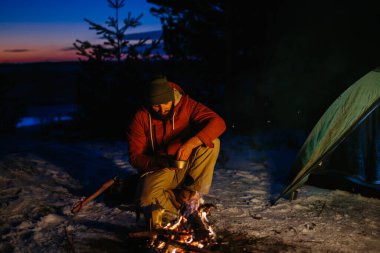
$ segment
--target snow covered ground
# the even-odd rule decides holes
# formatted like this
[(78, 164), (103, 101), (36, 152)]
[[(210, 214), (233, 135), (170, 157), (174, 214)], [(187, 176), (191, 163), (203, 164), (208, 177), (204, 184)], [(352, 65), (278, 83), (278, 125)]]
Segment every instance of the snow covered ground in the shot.
[[(144, 252), (143, 243), (128, 239), (127, 232), (143, 229), (144, 225), (143, 219), (136, 221), (135, 213), (124, 206), (109, 206), (99, 197), (85, 206), (80, 212), (74, 215), (70, 211), (74, 203), (82, 197), (91, 195), (109, 179), (116, 175), (123, 176), (135, 172), (128, 163), (126, 142), (120, 141), (87, 141), (77, 142), (42, 140), (24, 136), (16, 138), (3, 136), (0, 145), (0, 252)], [(275, 136), (278, 142), (271, 145), (260, 145), (269, 136), (243, 137), (226, 137), (222, 137), (222, 148), (211, 191), (204, 199), (217, 207), (209, 218), (216, 232), (219, 244), (214, 252), (380, 252), (380, 200), (338, 190), (328, 190), (306, 185), (300, 189), (297, 200), (280, 199), (275, 206), (270, 205), (270, 201), (282, 187), (280, 183), (286, 172), (281, 167), (289, 164), (294, 157), (297, 150), (291, 149), (292, 145), (280, 145), (284, 140)]]

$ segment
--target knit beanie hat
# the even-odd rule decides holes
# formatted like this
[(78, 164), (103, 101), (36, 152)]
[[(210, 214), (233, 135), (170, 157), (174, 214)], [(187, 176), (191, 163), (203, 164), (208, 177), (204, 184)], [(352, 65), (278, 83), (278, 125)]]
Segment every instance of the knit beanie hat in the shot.
[(173, 89), (169, 84), (165, 76), (160, 75), (152, 79), (152, 81), (148, 84), (147, 91), (147, 95), (148, 103), (151, 105), (165, 104), (166, 103), (174, 100), (174, 93)]

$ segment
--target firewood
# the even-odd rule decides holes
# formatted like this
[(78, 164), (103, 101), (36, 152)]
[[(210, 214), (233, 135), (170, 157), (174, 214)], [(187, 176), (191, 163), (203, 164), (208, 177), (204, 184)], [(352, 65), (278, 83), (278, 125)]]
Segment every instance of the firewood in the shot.
[(131, 232), (127, 234), (132, 238), (149, 238), (153, 240), (163, 241), (167, 244), (180, 248), (186, 251), (187, 252), (189, 251), (203, 253), (212, 253), (211, 251), (201, 248), (185, 243), (180, 242), (172, 239), (169, 237), (172, 235), (191, 235), (188, 233), (183, 233), (175, 231), (161, 229), (159, 230)]
[(152, 230), (133, 232), (128, 233), (128, 235), (132, 238), (140, 238), (144, 237), (149, 238), (153, 238), (159, 235), (164, 236), (174, 235), (183, 236), (190, 236), (191, 234), (187, 232), (181, 232), (172, 230), (162, 229), (154, 229), (156, 230)]
[(167, 243), (171, 245), (182, 249), (186, 251), (186, 252), (190, 251), (202, 253), (212, 253), (212, 251), (205, 249), (201, 248), (188, 244), (180, 242), (173, 240), (172, 240), (168, 238), (166, 241), (167, 241)]
[(132, 232), (128, 233), (129, 237), (134, 238), (153, 238), (157, 236), (157, 233), (154, 231), (140, 231), (138, 232)]

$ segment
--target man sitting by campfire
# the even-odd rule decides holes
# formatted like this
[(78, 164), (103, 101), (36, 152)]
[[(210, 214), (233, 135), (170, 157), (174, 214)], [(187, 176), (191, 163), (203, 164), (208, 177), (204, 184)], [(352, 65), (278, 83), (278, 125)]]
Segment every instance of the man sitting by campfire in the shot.
[(226, 129), (225, 121), (216, 113), (203, 104), (192, 99), (176, 84), (167, 80), (166, 76), (161, 75), (154, 77), (146, 86), (146, 102), (135, 114), (129, 126), (127, 134), (129, 157), (130, 164), (138, 170), (141, 176), (137, 192), (137, 201), (150, 228), (160, 228), (162, 224), (162, 215), (170, 214), (187, 216), (196, 211), (200, 203), (201, 196), (208, 193), (211, 186), (214, 168), (219, 154), (220, 142), (218, 138)]

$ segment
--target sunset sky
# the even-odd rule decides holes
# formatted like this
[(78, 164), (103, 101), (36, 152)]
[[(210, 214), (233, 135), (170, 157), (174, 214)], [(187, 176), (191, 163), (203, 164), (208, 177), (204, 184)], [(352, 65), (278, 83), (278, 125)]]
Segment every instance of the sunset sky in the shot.
[[(0, 63), (30, 62), (49, 61), (60, 61), (75, 60), (78, 58), (72, 44), (76, 39), (94, 41), (98, 38), (95, 31), (89, 29), (89, 25), (82, 19), (86, 18), (98, 24), (104, 24), (108, 17), (114, 15), (114, 10), (108, 7), (108, 2), (105, 0), (66, 0), (62, 1), (58, 0), (23, 0), (15, 1), (5, 0), (0, 2)], [(152, 5), (143, 0), (125, 0), (125, 7), (121, 9), (120, 16), (125, 19), (129, 11), (134, 18), (143, 13), (141, 20), (142, 25), (133, 30), (128, 33), (135, 33), (147, 31), (152, 31), (161, 29), (159, 20), (151, 15), (148, 10), (154, 5)]]

